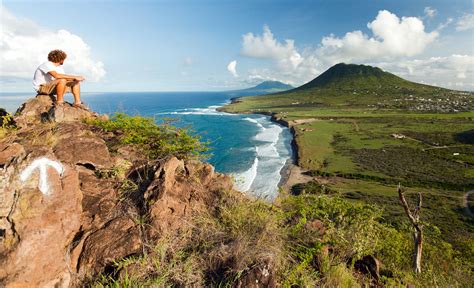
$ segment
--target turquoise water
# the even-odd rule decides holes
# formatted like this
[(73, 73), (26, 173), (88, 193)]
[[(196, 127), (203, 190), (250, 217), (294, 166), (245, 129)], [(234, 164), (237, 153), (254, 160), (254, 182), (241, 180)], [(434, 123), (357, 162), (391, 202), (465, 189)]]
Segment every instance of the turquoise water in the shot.
[[(290, 160), (292, 153), (290, 144), (292, 137), (289, 129), (271, 122), (268, 116), (258, 115), (241, 115), (218, 112), (216, 108), (229, 102), (232, 97), (244, 95), (233, 92), (126, 92), (118, 93), (109, 92), (105, 93), (84, 93), (82, 98), (95, 112), (112, 114), (117, 111), (133, 115), (138, 115), (154, 117), (158, 122), (163, 118), (174, 118), (178, 121), (174, 125), (191, 128), (197, 134), (201, 135), (203, 141), (209, 141), (211, 150), (207, 161), (216, 167), (216, 171), (230, 174), (234, 176), (237, 189), (264, 198), (272, 199), (277, 195), (278, 185), (281, 179), (280, 173), (285, 164)], [(28, 98), (34, 96), (33, 93), (0, 93), (0, 107), (6, 108), (8, 112), (13, 112)], [(66, 101), (72, 101), (72, 95), (66, 95)]]

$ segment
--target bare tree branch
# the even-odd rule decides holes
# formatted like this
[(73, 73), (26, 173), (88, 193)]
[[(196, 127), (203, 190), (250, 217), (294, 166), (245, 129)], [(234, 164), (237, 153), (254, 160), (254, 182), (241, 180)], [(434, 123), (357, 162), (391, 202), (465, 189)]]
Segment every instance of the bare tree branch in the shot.
[(402, 203), (402, 205), (412, 225), (417, 225), (416, 220), (412, 214), (410, 210), (407, 202), (405, 198), (403, 192), (404, 194), (403, 188), (402, 190), (400, 183), (398, 186), (398, 192), (400, 200)]
[(419, 218), (422, 205), (422, 194), (418, 192), (418, 204), (412, 213), (404, 196), (404, 192), (399, 183), (398, 188), (398, 192), (400, 200), (405, 211), (411, 223), (414, 228), (413, 236), (414, 244), (414, 248), (413, 267), (415, 273), (421, 273), (421, 260), (423, 244), (423, 234), (422, 227), (419, 222)]

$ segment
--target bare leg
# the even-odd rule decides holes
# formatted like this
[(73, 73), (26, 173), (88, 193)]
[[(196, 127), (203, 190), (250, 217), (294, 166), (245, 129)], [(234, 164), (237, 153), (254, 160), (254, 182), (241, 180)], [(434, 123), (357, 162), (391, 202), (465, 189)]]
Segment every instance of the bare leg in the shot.
[(74, 104), (81, 104), (80, 93), (80, 83), (79, 81), (75, 81), (72, 87), (72, 93), (74, 96)]
[(59, 79), (58, 83), (56, 87), (57, 97), (57, 102), (59, 103), (63, 103), (64, 101), (64, 94), (66, 86), (66, 79)]

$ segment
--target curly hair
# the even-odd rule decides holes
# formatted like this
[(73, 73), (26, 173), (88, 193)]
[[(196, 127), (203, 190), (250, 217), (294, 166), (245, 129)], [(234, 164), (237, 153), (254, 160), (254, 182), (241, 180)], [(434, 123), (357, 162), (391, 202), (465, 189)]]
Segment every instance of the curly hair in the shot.
[(48, 60), (54, 63), (58, 63), (66, 59), (67, 55), (64, 51), (60, 50), (54, 50), (50, 52), (49, 52), (48, 56)]

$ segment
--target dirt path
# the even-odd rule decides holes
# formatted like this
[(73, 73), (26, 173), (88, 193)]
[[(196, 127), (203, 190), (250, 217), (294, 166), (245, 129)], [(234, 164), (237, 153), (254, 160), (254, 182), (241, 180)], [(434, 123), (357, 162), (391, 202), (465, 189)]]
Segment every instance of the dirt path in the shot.
[(462, 204), (465, 210), (466, 214), (474, 218), (474, 214), (469, 207), (468, 202), (469, 195), (474, 193), (474, 190), (471, 190), (464, 195), (463, 200), (463, 204)]

